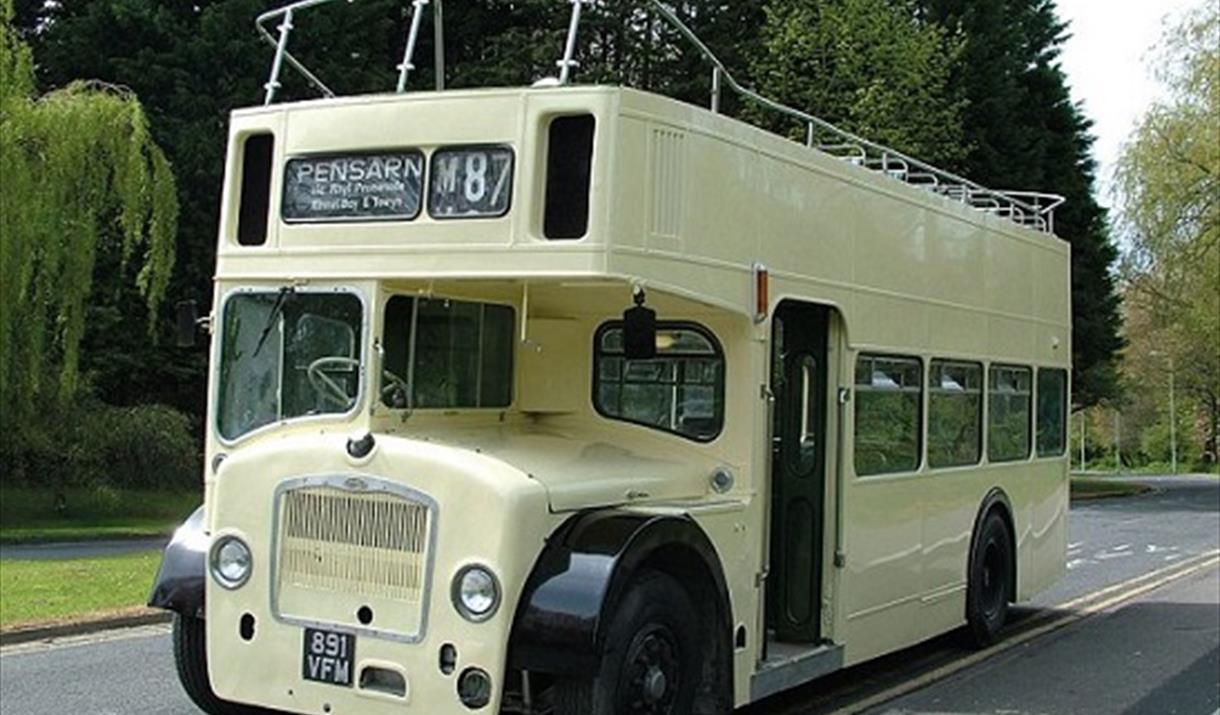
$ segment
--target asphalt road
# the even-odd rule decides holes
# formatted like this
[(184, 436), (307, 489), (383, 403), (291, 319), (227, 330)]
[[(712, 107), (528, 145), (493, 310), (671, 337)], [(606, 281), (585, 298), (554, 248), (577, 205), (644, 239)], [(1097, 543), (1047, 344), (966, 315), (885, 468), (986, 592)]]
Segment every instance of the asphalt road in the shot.
[(1220, 570), (1215, 565), (1118, 607), (1016, 648), (869, 712), (869, 715), (930, 715), (934, 713), (1003, 713), (1007, 715), (1214, 715), (1220, 707)]
[[(1062, 713), (1121, 712), (1126, 705), (1113, 709), (1086, 709), (1118, 683), (1129, 685), (1113, 703), (1128, 703), (1139, 712), (1216, 715), (1197, 694), (1215, 698), (1217, 632), (1213, 616), (1220, 610), (1217, 569), (1210, 569), (1118, 608), (1033, 640), (880, 709), (878, 713)], [(172, 663), (167, 627), (159, 626), (60, 641), (13, 646), (0, 650), (0, 713), (19, 715), (185, 715), (197, 713), (179, 688)], [(1157, 491), (1141, 496), (1073, 504), (1068, 574), (1059, 585), (1016, 613), (1015, 630), (1065, 602), (1220, 548), (1220, 480), (1213, 477), (1146, 479)], [(750, 708), (748, 713), (828, 713), (968, 655), (956, 635), (952, 634), (840, 673)], [(1003, 674), (1004, 690), (995, 694), (988, 689)], [(1061, 685), (1054, 689), (1041, 687), (1053, 675)], [(1161, 703), (1180, 704), (1183, 710), (1155, 706)]]

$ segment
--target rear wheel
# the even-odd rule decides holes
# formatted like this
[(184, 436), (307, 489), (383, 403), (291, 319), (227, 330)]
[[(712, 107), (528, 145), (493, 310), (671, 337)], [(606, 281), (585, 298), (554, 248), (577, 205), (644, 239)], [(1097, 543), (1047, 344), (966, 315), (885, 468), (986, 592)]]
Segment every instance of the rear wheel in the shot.
[(977, 536), (970, 558), (967, 594), (967, 620), (973, 642), (980, 647), (985, 647), (995, 642), (1007, 618), (1009, 595), (1014, 590), (1012, 585), (1013, 561), (1012, 537), (1004, 520), (998, 513), (992, 511), (986, 516)]
[(555, 687), (555, 715), (688, 715), (692, 710), (699, 684), (700, 658), (700, 627), (695, 617), (696, 609), (685, 589), (671, 576), (657, 572), (645, 572), (632, 584), (619, 605), (607, 630), (606, 646), (598, 671), (592, 678), (558, 681)]
[(208, 673), (206, 650), (206, 625), (204, 620), (180, 614), (175, 614), (172, 635), (174, 658), (180, 681), (191, 700), (202, 710), (210, 715), (269, 715), (272, 711), (234, 703), (220, 699), (211, 688)]

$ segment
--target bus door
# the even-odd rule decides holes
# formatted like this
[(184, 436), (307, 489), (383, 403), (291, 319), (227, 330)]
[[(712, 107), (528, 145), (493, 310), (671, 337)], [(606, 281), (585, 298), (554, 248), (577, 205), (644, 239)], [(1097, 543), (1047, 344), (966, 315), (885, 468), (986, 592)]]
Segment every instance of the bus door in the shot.
[(828, 308), (785, 300), (773, 315), (771, 390), (774, 397), (772, 459), (772, 489), (770, 559), (767, 593), (767, 624), (778, 640), (788, 642), (817, 642), (820, 638), (820, 614), (825, 471)]

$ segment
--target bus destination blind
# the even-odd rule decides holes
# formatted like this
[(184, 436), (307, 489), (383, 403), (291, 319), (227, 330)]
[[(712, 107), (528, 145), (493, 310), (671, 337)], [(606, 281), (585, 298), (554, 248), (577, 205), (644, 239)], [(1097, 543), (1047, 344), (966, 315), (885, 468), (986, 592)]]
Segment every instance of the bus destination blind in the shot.
[(393, 152), (335, 156), (302, 157), (290, 159), (286, 165), (282, 213), (285, 220), (290, 222), (360, 220), (411, 220), (420, 214), (425, 157), (418, 149)]

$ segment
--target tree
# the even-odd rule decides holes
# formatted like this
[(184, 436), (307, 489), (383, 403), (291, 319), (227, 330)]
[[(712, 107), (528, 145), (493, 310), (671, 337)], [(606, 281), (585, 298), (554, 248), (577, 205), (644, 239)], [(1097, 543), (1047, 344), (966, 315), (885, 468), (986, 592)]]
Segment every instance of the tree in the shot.
[(767, 4), (762, 44), (751, 65), (759, 91), (871, 140), (880, 142), (932, 163), (952, 164), (964, 158), (961, 115), (963, 104), (948, 82), (961, 45), (938, 26), (919, 20), (912, 4), (904, 0), (773, 0)]
[(1119, 254), (1108, 236), (1106, 211), (1094, 199), (1096, 165), (1089, 155), (1093, 140), (1089, 133), (1091, 125), (1072, 101), (1057, 58), (1068, 28), (1057, 18), (1054, 0), (920, 0), (923, 16), (944, 26), (951, 36), (962, 36), (964, 44), (950, 81), (964, 90), (968, 103), (963, 115), (966, 156), (955, 168), (973, 180), (999, 189), (1027, 189), (1061, 194), (1068, 200), (1056, 213), (1056, 233), (1072, 243), (1073, 365), (1073, 402), (1080, 408), (1119, 398), (1117, 359), (1122, 346), (1120, 304), (1113, 271)]
[(1173, 364), (1177, 385), (1192, 401), (1200, 418), (1203, 448), (1214, 465), (1220, 443), (1220, 343), (1220, 42), (1220, 9), (1210, 5), (1187, 16), (1178, 27), (1166, 34), (1156, 65), (1170, 96), (1149, 109), (1127, 143), (1119, 164), (1118, 184), (1122, 199), (1120, 219), (1132, 246), (1124, 267), (1129, 296), (1148, 315), (1146, 332), (1132, 340), (1154, 341), (1166, 364)]
[[(80, 75), (131, 88), (147, 109), (150, 133), (176, 168), (181, 214), (176, 264), (167, 289), (172, 296), (210, 301), (228, 116), (232, 109), (261, 103), (273, 51), (255, 32), (253, 19), (268, 7), (266, 0), (202, 0), (190, 3), (165, 3), (152, 0), (101, 0), (85, 3), (45, 3), (40, 0), (18, 0), (17, 18), (38, 59), (38, 81), (41, 87), (64, 87)], [(91, 376), (99, 396), (113, 403), (165, 402), (201, 415), (204, 408), (205, 359), (202, 353), (183, 351), (144, 339), (140, 327), (146, 319), (128, 285), (99, 270), (85, 333), (82, 370)], [(449, 87), (526, 84), (556, 72), (555, 62), (561, 54), (570, 5), (558, 0), (465, 0), (446, 4), (446, 76)], [(393, 91), (411, 6), (404, 0), (365, 0), (355, 4), (337, 3), (297, 14), (290, 49), (340, 94)], [(623, 81), (705, 101), (711, 69), (688, 54), (658, 50), (671, 36), (648, 38), (646, 32), (660, 33), (659, 25), (634, 0), (601, 0), (586, 11), (577, 58), (582, 62), (574, 77), (577, 82)], [(736, 2), (699, 0), (679, 3), (678, 11), (729, 61), (736, 64), (759, 26), (762, 0)], [(431, 89), (433, 48), (430, 16), (424, 19), (410, 90)], [(307, 99), (319, 96), (294, 71), (284, 68), (282, 100)], [(104, 251), (97, 257), (101, 266), (117, 265), (121, 257)], [(172, 318), (163, 310), (160, 319), (167, 332)]]
[(0, 367), (0, 416), (5, 434), (19, 433), (34, 406), (44, 402), (67, 403), (79, 390), (80, 344), (86, 329), (86, 312), (98, 253), (112, 237), (123, 268), (140, 254), (135, 284), (149, 315), (156, 315), (174, 262), (178, 205), (169, 162), (149, 134), (147, 117), (131, 92), (101, 83), (74, 82), (44, 96), (36, 96), (31, 52), (15, 32), (13, 0), (0, 0), (0, 175), (4, 176), (3, 210), (0, 214)]

